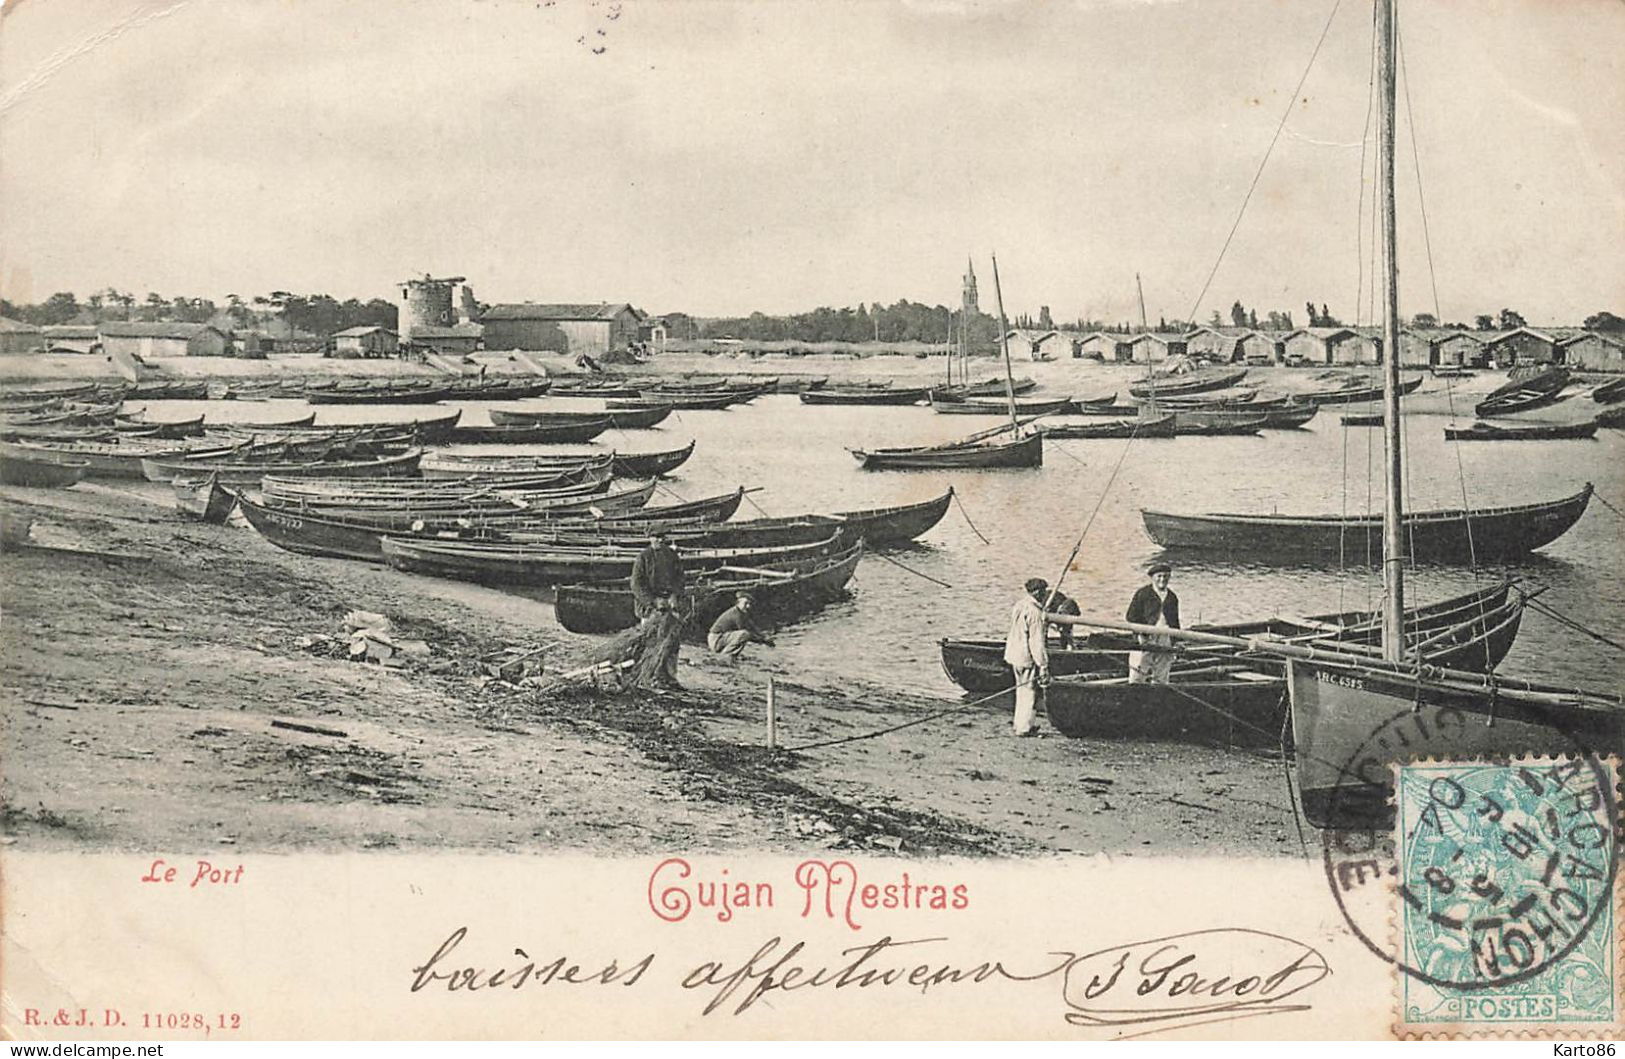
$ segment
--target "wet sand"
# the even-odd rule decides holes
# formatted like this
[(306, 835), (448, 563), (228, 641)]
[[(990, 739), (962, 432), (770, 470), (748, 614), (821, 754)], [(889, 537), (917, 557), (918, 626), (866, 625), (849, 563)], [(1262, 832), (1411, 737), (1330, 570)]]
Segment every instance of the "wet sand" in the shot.
[[(587, 684), (549, 692), (490, 680), (478, 661), (506, 647), (552, 644), (546, 668), (557, 673), (583, 660), (599, 641), (563, 632), (543, 604), (468, 585), (410, 576), (380, 566), (298, 556), (275, 549), (243, 524), (209, 527), (180, 520), (155, 488), (87, 483), (68, 490), (0, 489), (5, 510), (35, 517), (34, 542), (130, 558), (27, 549), (0, 554), (3, 842), (33, 849), (454, 849), (620, 853), (678, 850), (810, 851), (829, 848), (909, 855), (1042, 855), (1046, 853), (1302, 855), (1283, 764), (1273, 752), (1011, 737), (1007, 707), (976, 704), (877, 738), (798, 753), (764, 747), (767, 677), (777, 677), (781, 745), (792, 746), (876, 731), (961, 704), (844, 679), (841, 673), (783, 672), (770, 649), (757, 647), (736, 667), (684, 648), (683, 693), (621, 695)], [(402, 636), (427, 640), (433, 653), (397, 668), (349, 661), (342, 653), (343, 616), (353, 608), (384, 613)], [(272, 725), (279, 719), (341, 734), (319, 734)]]

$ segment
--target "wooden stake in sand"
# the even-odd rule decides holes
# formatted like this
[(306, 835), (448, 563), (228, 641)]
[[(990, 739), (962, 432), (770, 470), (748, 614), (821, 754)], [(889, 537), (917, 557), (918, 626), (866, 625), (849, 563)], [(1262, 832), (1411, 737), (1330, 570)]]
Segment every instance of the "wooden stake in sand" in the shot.
[(776, 687), (774, 678), (769, 675), (766, 696), (767, 728), (767, 747), (772, 748), (777, 748), (777, 722)]

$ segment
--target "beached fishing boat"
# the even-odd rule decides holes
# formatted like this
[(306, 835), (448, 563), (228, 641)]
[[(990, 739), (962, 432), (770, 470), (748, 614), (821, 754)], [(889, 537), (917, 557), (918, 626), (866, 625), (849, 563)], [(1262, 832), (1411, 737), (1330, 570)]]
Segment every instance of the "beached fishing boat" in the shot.
[[(1274, 659), (1266, 664), (1236, 656), (1202, 660), (1172, 669), (1169, 683), (1131, 683), (1126, 676), (1062, 678), (1052, 681), (1045, 702), (1050, 723), (1064, 734), (1076, 738), (1120, 737), (1215, 741), (1231, 744), (1278, 745), (1284, 732), (1288, 700), (1284, 663)], [(1492, 672), (1515, 642), (1524, 607), (1521, 597), (1497, 609), (1411, 641), (1410, 647), (1426, 665)], [(1310, 641), (1306, 644), (1350, 652), (1356, 645), (1347, 641)]]
[(1049, 439), (1128, 438), (1170, 438), (1176, 435), (1177, 419), (1172, 413), (1159, 414), (1151, 413), (1139, 417), (1079, 424), (1063, 423), (1046, 425), (1041, 428)]
[(617, 476), (638, 478), (657, 477), (667, 475), (686, 462), (694, 451), (696, 441), (691, 440), (687, 445), (677, 449), (656, 452), (624, 453), (617, 450), (613, 455), (614, 472)]
[(445, 441), (452, 444), (499, 444), (503, 445), (549, 443), (556, 430), (554, 427), (542, 425), (523, 425), (507, 426), (485, 425), (459, 425), (452, 430)]
[[(1317, 405), (1363, 403), (1379, 400), (1383, 398), (1383, 386), (1374, 384), (1363, 383), (1354, 385), (1297, 393), (1293, 395), (1297, 400)], [(1419, 375), (1398, 384), (1400, 396), (1413, 392), (1421, 386), (1424, 377)]]
[(1224, 428), (1231, 426), (1239, 427), (1241, 433), (1251, 433), (1263, 429), (1298, 429), (1319, 414), (1318, 405), (1284, 405), (1279, 408), (1254, 410), (1244, 406), (1232, 409), (1178, 409), (1171, 411), (1175, 421), (1176, 433), (1208, 433), (1223, 432)]
[(383, 385), (339, 385), (330, 389), (306, 388), (301, 396), (308, 402), (316, 405), (337, 404), (431, 404), (454, 397), (453, 389), (437, 382), (424, 384), (402, 383)]
[(145, 436), (163, 439), (177, 439), (202, 435), (204, 431), (204, 413), (182, 420), (151, 420), (143, 413), (116, 416), (113, 424), (115, 431), (122, 433), (139, 433)]
[[(384, 560), (396, 569), (506, 588), (549, 588), (561, 584), (623, 579), (629, 577), (640, 548), (614, 544), (585, 547), (573, 547), (452, 541), (386, 537), (381, 544)], [(827, 557), (844, 550), (850, 544), (839, 531), (823, 542), (779, 547), (728, 549), (674, 549), (685, 573), (719, 569), (725, 566), (751, 567), (760, 562)]]
[(110, 427), (89, 427), (69, 425), (56, 426), (52, 425), (0, 425), (0, 441), (41, 442), (71, 443), (78, 442), (113, 442), (119, 435)]
[[(739, 395), (726, 391), (719, 392), (707, 391), (684, 392), (653, 390), (641, 391), (641, 396), (644, 401), (654, 401), (672, 406), (680, 411), (714, 410), (724, 410), (743, 399)], [(614, 411), (614, 402), (609, 402), (610, 411)]]
[[(652, 428), (665, 421), (676, 408), (672, 402), (651, 402), (642, 407), (606, 407), (606, 414), (615, 429), (639, 429)], [(611, 402), (610, 405), (617, 405), (623, 402)]]
[(273, 459), (246, 462), (240, 454), (142, 458), (142, 473), (149, 481), (168, 482), (176, 478), (196, 478), (215, 473), (222, 485), (243, 485), (256, 483), (266, 475), (309, 477), (341, 476), (384, 477), (416, 475), (423, 449), (413, 449), (404, 452), (370, 458), (297, 461), (290, 462)]
[(563, 426), (598, 422), (607, 418), (607, 413), (601, 410), (585, 411), (571, 411), (554, 408), (503, 408), (493, 407), (486, 411), (494, 426)]
[[(1381, 515), (1361, 515), (1181, 514), (1143, 509), (1142, 516), (1148, 537), (1164, 548), (1203, 551), (1250, 558), (1343, 559), (1358, 563), (1381, 552), (1383, 520)], [(1555, 500), (1481, 509), (1452, 509), (1406, 513), (1402, 530), (1416, 560), (1453, 563), (1516, 558), (1551, 543), (1573, 526), (1584, 512), (1594, 491), (1590, 482), (1576, 494)]]
[(1590, 439), (1594, 437), (1599, 426), (1596, 421), (1579, 423), (1561, 424), (1533, 424), (1508, 426), (1477, 421), (1467, 428), (1446, 427), (1444, 432), (1447, 440), (1482, 441)]
[(1262, 415), (1250, 415), (1217, 417), (1198, 413), (1174, 412), (1175, 436), (1238, 436), (1257, 435), (1267, 424), (1267, 417)]
[(1195, 367), (1193, 362), (1184, 359), (1171, 362), (1172, 370), (1142, 379), (1130, 385), (1129, 392), (1134, 397), (1162, 397), (1224, 389), (1233, 386), (1248, 374), (1248, 367), (1235, 368), (1224, 366)]
[[(1194, 630), (1232, 637), (1262, 637), (1289, 642), (1338, 642), (1372, 645), (1381, 640), (1381, 612), (1348, 611), (1313, 615), (1302, 618), (1278, 618), (1220, 624), (1196, 625)], [(1004, 641), (988, 639), (943, 639), (940, 643), (941, 664), (948, 678), (968, 692), (983, 694), (1013, 687), (1013, 675), (1003, 656)], [(1506, 581), (1405, 611), (1405, 631), (1414, 645), (1434, 634), (1504, 608), (1515, 582)], [(1116, 632), (1094, 632), (1065, 644), (1051, 638), (1050, 663), (1052, 676), (1106, 676), (1126, 671), (1126, 653), (1138, 648), (1134, 637)], [(1214, 647), (1203, 653), (1222, 660), (1236, 654), (1233, 648)]]
[(1475, 415), (1485, 418), (1525, 411), (1549, 405), (1563, 399), (1562, 392), (1570, 380), (1569, 371), (1561, 365), (1536, 367), (1532, 370), (1512, 369), (1509, 382), (1493, 391), (1474, 407)]
[(200, 480), (174, 479), (171, 484), (175, 494), (177, 511), (188, 517), (208, 524), (223, 525), (236, 505), (236, 495), (220, 484), (218, 476), (212, 474)]
[(845, 385), (840, 386), (830, 385), (818, 390), (805, 391), (798, 395), (801, 403), (815, 405), (853, 405), (898, 406), (914, 405), (926, 399), (928, 388), (905, 387), (890, 387), (859, 388)]
[(599, 413), (587, 417), (564, 422), (532, 420), (522, 424), (531, 432), (527, 443), (564, 444), (585, 443), (596, 438), (610, 428), (612, 422), (605, 413)]
[[(935, 402), (948, 402), (981, 397), (996, 397), (1005, 393), (1006, 387), (1006, 379), (996, 377), (972, 383), (933, 387), (928, 392), (929, 398)], [(1012, 393), (1019, 395), (1036, 389), (1038, 383), (1030, 377), (1011, 378), (1009, 387)], [(1106, 399), (1111, 400), (1115, 395)]]
[(213, 444), (197, 441), (183, 442), (137, 439), (122, 437), (110, 442), (73, 442), (29, 441), (21, 443), (37, 459), (69, 465), (84, 465), (83, 476), (90, 478), (116, 478), (146, 480), (140, 463), (144, 458), (178, 456), (190, 453), (222, 454), (237, 450), (237, 446)]
[(1625, 401), (1625, 378), (1620, 378), (1596, 387), (1590, 395), (1594, 402), (1607, 404)]
[(278, 417), (240, 418), (234, 416), (231, 422), (210, 424), (211, 429), (216, 427), (228, 430), (257, 431), (312, 427), (316, 415), (315, 411), (290, 414)]
[[(684, 636), (700, 640), (719, 616), (733, 605), (739, 592), (749, 592), (753, 598), (752, 618), (768, 625), (783, 625), (843, 596), (864, 551), (860, 541), (835, 554), (811, 559), (757, 560), (748, 565), (729, 564), (695, 578), (684, 586), (682, 612), (685, 616)], [(580, 633), (608, 633), (631, 627), (638, 623), (629, 582), (620, 580), (558, 586), (554, 608), (559, 623), (567, 630)]]
[(642, 387), (624, 382), (555, 381), (549, 395), (556, 397), (578, 397), (608, 399), (639, 399), (642, 394)]
[[(1010, 402), (976, 398), (971, 398), (950, 402), (944, 402), (932, 397), (931, 402), (933, 410), (940, 414), (987, 415), (1002, 416), (1008, 414)], [(1063, 398), (1015, 400), (1013, 405), (1019, 415), (1036, 417), (1065, 413), (1072, 408), (1071, 398)]]
[(0, 483), (23, 487), (54, 488), (71, 486), (80, 481), (88, 468), (84, 461), (44, 457), (27, 446), (0, 442)]

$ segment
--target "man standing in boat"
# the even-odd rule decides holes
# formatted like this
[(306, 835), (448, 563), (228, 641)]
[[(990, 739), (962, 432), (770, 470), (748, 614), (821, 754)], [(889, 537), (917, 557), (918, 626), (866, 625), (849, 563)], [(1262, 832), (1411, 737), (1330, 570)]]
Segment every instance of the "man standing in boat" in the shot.
[(1013, 669), (1015, 681), (1015, 704), (1012, 729), (1017, 736), (1029, 737), (1037, 734), (1034, 722), (1040, 689), (1048, 684), (1050, 680), (1043, 601), (1048, 597), (1048, 585), (1042, 578), (1032, 578), (1025, 582), (1023, 595), (1013, 605), (1004, 658)]
[[(1132, 598), (1125, 618), (1130, 623), (1180, 629), (1178, 596), (1169, 588), (1171, 565), (1158, 560), (1148, 568), (1149, 584), (1140, 587)], [(1173, 661), (1172, 653), (1167, 651), (1144, 650), (1128, 652), (1129, 683), (1168, 683)], [(1142, 647), (1171, 647), (1172, 640), (1168, 636), (1146, 634), (1139, 637)]]
[(677, 686), (678, 655), (680, 648), (680, 598), (683, 586), (683, 575), (679, 559), (665, 534), (657, 532), (651, 535), (650, 544), (634, 561), (630, 582), (636, 616), (644, 622), (676, 622), (679, 628), (656, 639), (662, 654), (659, 667), (663, 682), (671, 686)]

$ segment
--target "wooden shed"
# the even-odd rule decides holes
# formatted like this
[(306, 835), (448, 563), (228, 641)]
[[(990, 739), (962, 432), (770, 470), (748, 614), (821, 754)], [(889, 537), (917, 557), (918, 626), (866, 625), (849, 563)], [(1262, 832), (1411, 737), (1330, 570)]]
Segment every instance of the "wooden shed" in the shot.
[(1554, 363), (1557, 359), (1557, 341), (1553, 335), (1528, 327), (1519, 327), (1499, 334), (1486, 342), (1485, 349), (1497, 367), (1504, 368), (1515, 366)]
[(1280, 339), (1285, 357), (1303, 360), (1313, 364), (1333, 364), (1333, 350), (1336, 344), (1355, 334), (1352, 330), (1342, 327), (1316, 327), (1297, 328), (1287, 333)]
[(413, 348), (448, 354), (465, 354), (474, 352), (480, 348), (485, 329), (481, 324), (464, 323), (446, 327), (420, 325), (415, 328), (407, 343)]
[(34, 325), (0, 316), (0, 354), (16, 354), (42, 351), (45, 345), (45, 338), (41, 329)]
[(1625, 371), (1625, 344), (1618, 339), (1592, 332), (1579, 332), (1559, 339), (1557, 353), (1559, 362), (1569, 366), (1589, 370), (1616, 372)]
[(1174, 356), (1184, 355), (1187, 351), (1185, 340), (1180, 336), (1147, 332), (1132, 336), (1128, 341), (1131, 360), (1138, 363), (1157, 363)]
[(129, 322), (107, 321), (98, 326), (103, 352), (109, 356), (123, 354), (142, 357), (229, 356), (235, 351), (230, 333), (206, 324), (167, 322)]
[(481, 322), (485, 328), (485, 344), (488, 349), (511, 349), (599, 355), (614, 349), (625, 349), (638, 340), (644, 314), (628, 303), (568, 304), (526, 303), (493, 305), (482, 313)]
[(1189, 331), (1184, 337), (1189, 355), (1202, 356), (1223, 363), (1229, 363), (1243, 359), (1242, 344), (1244, 338), (1253, 332), (1245, 328), (1204, 326)]
[(393, 330), (377, 325), (352, 327), (333, 334), (332, 339), (334, 356), (345, 358), (377, 358), (394, 356), (399, 350), (399, 337)]
[(1095, 358), (1107, 362), (1126, 362), (1132, 358), (1126, 335), (1100, 331), (1094, 331), (1073, 341), (1073, 356), (1081, 358)]

